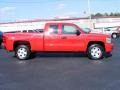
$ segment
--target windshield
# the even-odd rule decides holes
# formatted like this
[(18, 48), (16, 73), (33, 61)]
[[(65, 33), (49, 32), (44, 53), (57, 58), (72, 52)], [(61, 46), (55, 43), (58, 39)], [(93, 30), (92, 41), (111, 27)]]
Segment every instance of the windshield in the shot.
[(90, 33), (91, 31), (91, 29), (87, 28), (82, 28), (82, 30), (86, 33)]

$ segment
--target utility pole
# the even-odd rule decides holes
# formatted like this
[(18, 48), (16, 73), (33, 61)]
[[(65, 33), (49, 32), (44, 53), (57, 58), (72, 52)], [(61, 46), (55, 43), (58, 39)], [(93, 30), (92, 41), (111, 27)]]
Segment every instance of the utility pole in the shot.
[(93, 29), (92, 25), (92, 21), (91, 12), (90, 4), (90, 0), (87, 0), (88, 6), (89, 18), (90, 28)]

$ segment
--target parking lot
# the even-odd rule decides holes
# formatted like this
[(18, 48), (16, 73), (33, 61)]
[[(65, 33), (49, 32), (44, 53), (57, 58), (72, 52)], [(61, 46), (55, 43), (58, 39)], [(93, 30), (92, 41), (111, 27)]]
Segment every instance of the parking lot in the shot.
[(98, 61), (93, 60), (89, 60), (84, 54), (74, 53), (46, 53), (42, 53), (36, 54), (36, 57), (29, 60), (24, 61), (20, 61), (14, 57), (13, 53), (8, 53), (4, 50), (0, 48), (0, 90), (119, 90), (120, 86), (120, 39), (117, 39), (113, 40), (114, 45), (114, 49), (112, 53), (112, 56), (107, 57), (102, 60), (96, 60)]

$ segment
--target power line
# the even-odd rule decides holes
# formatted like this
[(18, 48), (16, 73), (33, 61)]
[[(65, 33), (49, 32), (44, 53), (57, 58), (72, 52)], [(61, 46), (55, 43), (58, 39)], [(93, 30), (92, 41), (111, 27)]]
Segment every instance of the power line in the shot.
[(51, 2), (48, 0), (44, 0), (40, 1), (1, 1), (0, 3), (14, 3), (19, 4), (28, 3), (26, 4), (33, 3), (46, 3), (57, 2), (55, 0), (51, 0)]
[(0, 2), (0, 4), (5, 4), (18, 5), (36, 5), (47, 4), (51, 4), (53, 2), (49, 2), (45, 1), (47, 2), (44, 1), (42, 2)]
[(45, 2), (0, 2), (3, 3), (47, 3)]

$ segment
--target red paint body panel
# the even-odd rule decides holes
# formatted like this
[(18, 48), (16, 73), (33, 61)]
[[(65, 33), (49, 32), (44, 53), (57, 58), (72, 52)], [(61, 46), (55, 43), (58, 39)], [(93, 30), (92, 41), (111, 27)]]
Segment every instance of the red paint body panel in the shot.
[[(95, 34), (89, 33), (89, 34), (84, 32), (84, 31), (77, 26), (73, 24), (69, 23), (47, 23), (45, 26), (44, 32), (42, 33), (5, 33), (3, 39), (4, 44), (5, 48), (9, 51), (14, 51), (14, 46), (15, 42), (28, 42), (30, 44), (31, 50), (32, 51), (65, 51), (82, 52), (86, 52), (88, 47), (88, 44), (91, 42), (101, 42), (105, 44), (105, 51), (107, 52), (111, 52), (113, 47), (113, 45), (111, 44), (107, 44), (105, 39), (109, 37), (107, 35), (99, 34)], [(80, 35), (72, 34), (63, 34), (62, 31), (63, 25), (68, 25), (74, 27), (75, 29), (80, 31)], [(49, 31), (50, 33), (49, 27), (50, 29), (50, 25), (58, 25), (58, 33), (56, 34), (50, 34)]]
[(13, 51), (13, 41), (11, 40), (8, 39), (10, 38), (6, 38), (3, 40), (4, 44), (4, 48), (9, 51)]
[(36, 33), (30, 38), (30, 42), (29, 40), (31, 46), (31, 50), (34, 51), (43, 51), (44, 49), (44, 35), (42, 34)]

